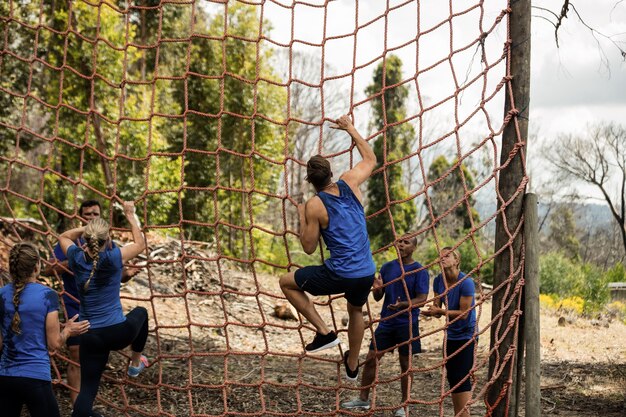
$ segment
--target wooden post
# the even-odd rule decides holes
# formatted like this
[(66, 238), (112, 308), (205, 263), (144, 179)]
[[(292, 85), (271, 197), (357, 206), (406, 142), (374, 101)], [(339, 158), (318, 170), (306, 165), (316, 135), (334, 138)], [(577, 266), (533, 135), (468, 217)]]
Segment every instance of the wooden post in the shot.
[(525, 368), (525, 416), (541, 417), (541, 406), (540, 401), (541, 397), (540, 386), (541, 373), (540, 364), (541, 360), (540, 345), (540, 310), (539, 291), (540, 287), (539, 276), (539, 248), (537, 194), (530, 193), (526, 194), (524, 211), (525, 215), (524, 231), (525, 251), (525, 312), (524, 329), (526, 345)]
[(493, 293), (492, 308), (492, 317), (503, 315), (492, 325), (490, 346), (492, 350), (489, 360), (489, 380), (485, 401), (488, 408), (488, 415), (495, 417), (504, 417), (509, 415), (509, 410), (515, 410), (515, 396), (510, 395), (516, 372), (516, 332), (518, 325), (513, 316), (519, 314), (518, 308), (521, 298), (521, 293), (517, 285), (521, 277), (522, 267), (522, 233), (519, 228), (523, 213), (523, 204), (526, 181), (524, 162), (525, 146), (528, 134), (528, 126), (530, 91), (530, 45), (531, 0), (510, 1), (509, 29), (510, 35), (507, 64), (510, 70), (507, 74), (512, 80), (506, 85), (505, 117), (510, 119), (503, 130), (500, 163), (501, 168), (496, 186), (498, 209), (503, 209), (496, 218), (495, 250), (499, 252), (494, 261), (494, 288), (500, 288)]

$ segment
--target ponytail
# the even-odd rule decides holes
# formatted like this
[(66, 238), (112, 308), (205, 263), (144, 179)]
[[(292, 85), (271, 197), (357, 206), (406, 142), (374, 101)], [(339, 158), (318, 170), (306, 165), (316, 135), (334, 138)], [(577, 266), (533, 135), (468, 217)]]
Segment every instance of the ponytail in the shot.
[(40, 261), (39, 252), (36, 246), (30, 242), (21, 242), (14, 245), (11, 250), (9, 256), (9, 272), (12, 279), (14, 288), (13, 303), (15, 312), (11, 322), (11, 330), (16, 334), (21, 334), (21, 327), (20, 329), (21, 319), (19, 314), (20, 296)]

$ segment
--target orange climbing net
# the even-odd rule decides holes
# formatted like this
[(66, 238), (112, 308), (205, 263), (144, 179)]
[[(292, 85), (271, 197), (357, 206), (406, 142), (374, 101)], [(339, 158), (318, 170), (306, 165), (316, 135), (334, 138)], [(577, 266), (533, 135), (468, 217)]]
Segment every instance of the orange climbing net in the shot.
[[(300, 254), (294, 205), (307, 193), (302, 166), (311, 154), (321, 153), (331, 159), (337, 173), (352, 166), (357, 153), (346, 137), (329, 129), (329, 123), (348, 108), (369, 142), (382, 142), (380, 164), (372, 178), (381, 180), (384, 205), (368, 209), (368, 222), (381, 222), (392, 238), (372, 240), (378, 262), (395, 258), (394, 240), (409, 227), (420, 242), (419, 261), (432, 271), (438, 269), (438, 249), (450, 243), (473, 261), (466, 271), (477, 284), (476, 310), (478, 319), (470, 405), (474, 413), (490, 414), (495, 405), (486, 398), (497, 377), (508, 381), (498, 399), (508, 396), (514, 343), (506, 356), (499, 356), (501, 339), (489, 347), (489, 332), (518, 334), (518, 313), (508, 321), (486, 309), (496, 291), (507, 290), (502, 310), (520, 311), (521, 265), (493, 290), (483, 291), (480, 285), (496, 254), (509, 250), (521, 227), (508, 231), (509, 243), (493, 251), (493, 224), (511, 202), (497, 192), (497, 175), (510, 161), (500, 164), (500, 138), (505, 127), (516, 120), (517, 112), (503, 113), (505, 97), (510, 91), (509, 1), (364, 1), (230, 1), (174, 0), (46, 2), (9, 0), (0, 4), (0, 213), (4, 227), (3, 252), (18, 239), (36, 239), (50, 252), (57, 233), (78, 218), (78, 205), (86, 198), (100, 198), (118, 232), (123, 231), (115, 204), (123, 199), (136, 199), (150, 247), (141, 258), (139, 276), (121, 289), (124, 306), (146, 305), (151, 319), (147, 351), (152, 365), (137, 381), (125, 378), (123, 352), (113, 354), (97, 400), (117, 416), (228, 416), (355, 415), (339, 406), (361, 388), (341, 381), (342, 364), (337, 352), (303, 356), (303, 345), (314, 335), (302, 317), (290, 322), (276, 316), (285, 300), (277, 285), (277, 273), (324, 259), (322, 249), (313, 261)], [(400, 401), (400, 370), (391, 358), (382, 359), (372, 388), (370, 416), (408, 405), (422, 415), (442, 415), (451, 405), (441, 346), (449, 322), (422, 318), (420, 339), (427, 352), (411, 358), (409, 372), (413, 379), (408, 401)], [(340, 296), (316, 300), (324, 318), (345, 339), (345, 301)], [(380, 306), (370, 299), (362, 358), (379, 319)], [(53, 377), (57, 386), (65, 386), (66, 353), (53, 356)], [(49, 283), (62, 292), (62, 282), (56, 275)], [(403, 68), (392, 66), (392, 55), (402, 58)], [(495, 357), (495, 371), (488, 376), (487, 366)], [(518, 132), (517, 154), (524, 145)], [(374, 201), (375, 190), (369, 190), (367, 201)], [(377, 67), (383, 76), (371, 81)]]

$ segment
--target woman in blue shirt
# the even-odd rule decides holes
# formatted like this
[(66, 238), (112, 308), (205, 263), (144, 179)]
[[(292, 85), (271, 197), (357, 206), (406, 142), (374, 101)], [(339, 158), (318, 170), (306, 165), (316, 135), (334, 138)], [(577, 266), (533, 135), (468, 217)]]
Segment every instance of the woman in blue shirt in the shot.
[[(460, 254), (450, 246), (442, 249), (441, 258), (442, 273), (437, 276), (433, 282), (434, 304), (430, 309), (422, 311), (422, 315), (438, 317), (445, 316), (449, 322), (446, 330), (445, 351), (447, 378), (450, 386), (455, 416), (466, 417), (470, 416), (468, 403), (471, 398), (471, 387), (470, 372), (473, 368), (474, 358), (476, 315), (474, 307), (475, 301), (475, 288), (473, 280), (459, 270)], [(447, 307), (442, 309), (443, 303)]]
[(57, 293), (46, 286), (37, 282), (40, 271), (40, 258), (38, 250), (35, 245), (29, 242), (22, 242), (14, 245), (9, 254), (9, 272), (13, 282), (0, 289), (0, 409), (4, 417), (19, 417), (25, 403), (32, 417), (59, 417), (59, 409), (52, 390), (49, 352), (60, 348), (70, 336), (77, 336), (87, 331), (89, 325), (88, 321), (76, 322), (78, 314), (68, 320), (63, 330), (60, 331), (58, 314), (59, 304)]
[[(99, 387), (100, 381), (111, 350), (120, 350), (131, 344), (131, 362), (128, 369), (128, 375), (136, 378), (147, 364), (147, 359), (142, 354), (148, 335), (148, 314), (144, 307), (136, 307), (124, 317), (119, 293), (124, 263), (134, 258), (146, 248), (145, 240), (135, 216), (135, 207), (133, 202), (124, 202), (124, 212), (131, 227), (133, 242), (120, 248), (110, 245), (110, 226), (103, 218), (92, 219), (86, 226), (64, 232), (59, 239), (60, 246), (68, 260), (68, 266), (73, 272), (79, 292), (80, 306), (80, 318), (89, 320), (91, 325), (89, 332), (82, 336), (80, 346), (81, 385), (79, 394), (74, 405), (72, 417), (97, 416), (92, 409)], [(73, 243), (82, 236), (86, 243), (86, 249), (81, 248)]]

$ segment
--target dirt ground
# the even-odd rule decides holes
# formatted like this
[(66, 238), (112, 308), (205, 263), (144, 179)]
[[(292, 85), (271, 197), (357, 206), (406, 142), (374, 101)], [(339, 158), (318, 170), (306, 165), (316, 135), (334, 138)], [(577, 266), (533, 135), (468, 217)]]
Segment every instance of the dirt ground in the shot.
[[(173, 277), (180, 276), (176, 270), (143, 272), (122, 289), (126, 309), (139, 304), (147, 307), (151, 318), (150, 335), (146, 349), (151, 365), (139, 378), (130, 380), (126, 376), (127, 356), (119, 352), (112, 353), (95, 408), (106, 416), (240, 416), (343, 415), (388, 416), (401, 404), (397, 354), (386, 354), (379, 368), (378, 383), (371, 396), (375, 406), (368, 413), (346, 413), (338, 404), (358, 395), (358, 385), (341, 380), (340, 349), (333, 349), (317, 355), (302, 355), (303, 345), (313, 337), (312, 329), (295, 321), (285, 321), (274, 316), (274, 305), (284, 302), (277, 284), (277, 277), (225, 270), (219, 275), (214, 268), (195, 264), (207, 275), (201, 288), (172, 286)], [(544, 311), (541, 318), (542, 348), (542, 401), (543, 415), (622, 417), (626, 415), (626, 326), (618, 321), (598, 326), (585, 319), (568, 317), (564, 326), (558, 326), (559, 312)], [(410, 410), (412, 416), (452, 416), (452, 405), (442, 373), (441, 346), (443, 320), (422, 318), (421, 327), (423, 353), (413, 357), (411, 367), (413, 379)], [(476, 363), (481, 364), (474, 376), (472, 415), (485, 415), (483, 397), (487, 371), (489, 335), (485, 333), (479, 340)], [(340, 339), (347, 345), (344, 299), (319, 299), (321, 315), (338, 330)], [(67, 390), (62, 383), (55, 387), (63, 416), (70, 415)], [(479, 310), (481, 329), (489, 322), (491, 306), (488, 302)], [(65, 377), (65, 364), (61, 357), (55, 361), (58, 381)], [(370, 300), (369, 313), (375, 320), (380, 310), (380, 304)], [(360, 357), (365, 358), (371, 333), (368, 328)]]

